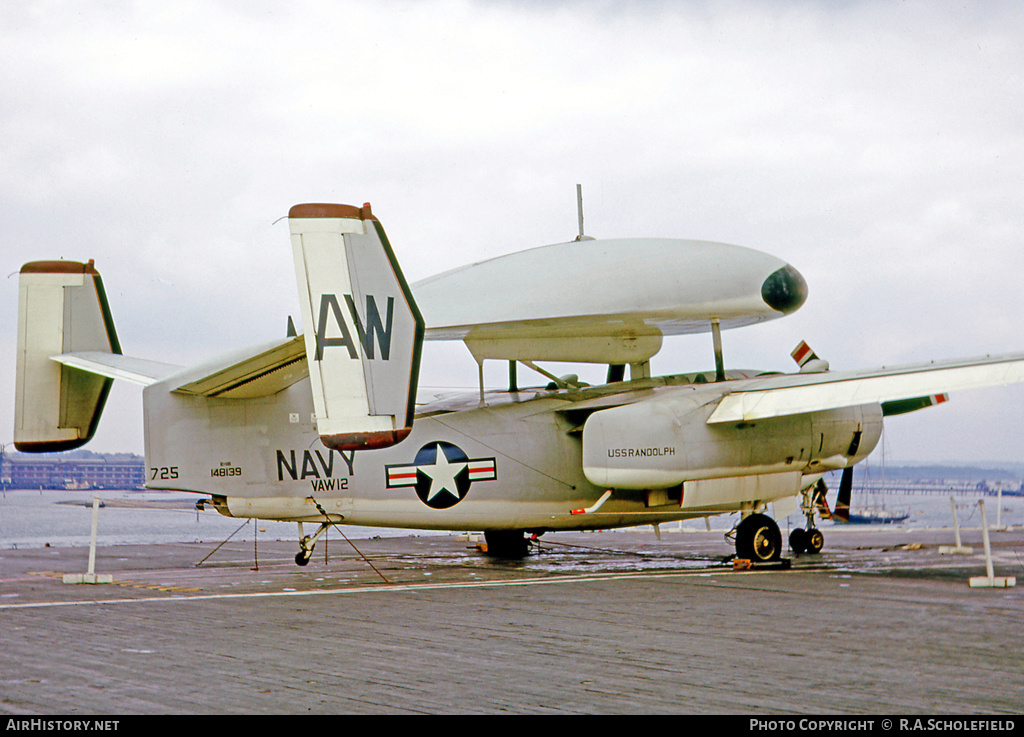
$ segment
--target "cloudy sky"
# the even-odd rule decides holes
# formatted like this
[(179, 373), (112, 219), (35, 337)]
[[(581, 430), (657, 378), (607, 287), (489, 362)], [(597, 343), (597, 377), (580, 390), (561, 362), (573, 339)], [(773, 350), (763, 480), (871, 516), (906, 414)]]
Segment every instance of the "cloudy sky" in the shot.
[[(0, 366), (0, 442), (11, 442), (18, 276), (21, 263), (42, 258), (93, 259), (103, 275), (124, 353), (187, 365), (232, 348), (279, 337), (298, 308), (286, 223), (278, 220), (299, 202), (373, 203), (410, 281), (474, 260), (570, 239), (576, 234), (575, 184), (583, 184), (588, 234), (599, 237), (648, 236), (712, 239), (762, 249), (794, 264), (810, 283), (810, 298), (801, 311), (783, 320), (724, 333), (728, 366), (791, 370), (790, 350), (804, 338), (838, 370), (1024, 350), (1024, 207), (1024, 6), (1018, 3), (762, 2), (33, 2), (0, 7), (0, 243), (5, 279), (0, 308), (4, 360)], [(1024, 388), (953, 394), (952, 403), (887, 422), (885, 461), (1022, 460)], [(117, 383), (92, 450), (142, 452), (141, 389)], [(432, 386), (474, 386), (476, 366), (462, 345), (427, 344), (422, 379)], [(656, 374), (712, 367), (711, 338), (671, 338), (651, 363)], [(487, 378), (499, 387), (506, 369), (495, 361)]]

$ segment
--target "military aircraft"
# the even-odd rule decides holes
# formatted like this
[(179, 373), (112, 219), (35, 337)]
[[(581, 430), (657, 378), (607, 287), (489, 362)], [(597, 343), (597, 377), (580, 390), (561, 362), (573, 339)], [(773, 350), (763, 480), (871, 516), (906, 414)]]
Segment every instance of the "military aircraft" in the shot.
[[(94, 262), (41, 261), (25, 264), (20, 274), (15, 443), (19, 451), (53, 451), (79, 447), (92, 437), (113, 379), (143, 385), (147, 487), (202, 493), (200, 503), (232, 517), (298, 522), (298, 564), (307, 564), (318, 538), (333, 524), (484, 532), (490, 554), (513, 557), (528, 554), (530, 536), (561, 530), (609, 529), (742, 512), (734, 532), (736, 556), (758, 562), (777, 560), (784, 549), (778, 524), (766, 513), (768, 503), (799, 500), (808, 524), (789, 537), (793, 551), (817, 553), (824, 543), (814, 515), (825, 509), (823, 475), (842, 469), (836, 515), (848, 510), (852, 468), (877, 446), (884, 417), (944, 402), (948, 391), (1024, 381), (1024, 354), (857, 372), (834, 372), (803, 343), (793, 352), (801, 370), (791, 375), (725, 370), (720, 332), (795, 312), (806, 301), (807, 284), (795, 267), (766, 253), (727, 244), (675, 239), (591, 239), (581, 234), (574, 240), (475, 263), (408, 285), (378, 218), (366, 205), (302, 204), (291, 208), (288, 218), (304, 331), (188, 369), (123, 355)], [(423, 340), (462, 340), (479, 366), (480, 391), (444, 396), (417, 405), (418, 374)], [(655, 378), (648, 360), (659, 351), (664, 335), (711, 332), (716, 370)], [(537, 364), (545, 361), (608, 364), (607, 383), (588, 387), (575, 376), (555, 376)], [(509, 362), (508, 390), (484, 390), (483, 366), (486, 359)], [(519, 388), (517, 370), (520, 363), (546, 377), (543, 387)], [(312, 535), (304, 534), (303, 523), (320, 525)]]

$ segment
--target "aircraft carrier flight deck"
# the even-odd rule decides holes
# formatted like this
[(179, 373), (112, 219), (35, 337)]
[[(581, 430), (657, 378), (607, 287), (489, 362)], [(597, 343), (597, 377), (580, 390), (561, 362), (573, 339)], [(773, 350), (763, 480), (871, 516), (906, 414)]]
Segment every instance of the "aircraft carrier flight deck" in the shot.
[[(88, 547), (43, 547), (0, 551), (0, 616), (5, 645), (0, 667), (0, 714), (426, 713), (1021, 714), (1024, 704), (1019, 635), (1024, 606), (1021, 588), (970, 588), (969, 578), (987, 575), (979, 529), (962, 531), (970, 555), (940, 555), (939, 547), (952, 545), (952, 531), (863, 528), (830, 532), (822, 555), (788, 556), (789, 565), (735, 570), (721, 532), (635, 532), (545, 535), (540, 552), (516, 563), (481, 556), (472, 540), (455, 534), (355, 540), (329, 539), (305, 568), (295, 566), (293, 541), (137, 545), (99, 547), (94, 572), (112, 577), (112, 584), (65, 584), (62, 576), (87, 571)], [(991, 532), (993, 570), (996, 577), (1020, 577), (1024, 558), (1024, 529)]]

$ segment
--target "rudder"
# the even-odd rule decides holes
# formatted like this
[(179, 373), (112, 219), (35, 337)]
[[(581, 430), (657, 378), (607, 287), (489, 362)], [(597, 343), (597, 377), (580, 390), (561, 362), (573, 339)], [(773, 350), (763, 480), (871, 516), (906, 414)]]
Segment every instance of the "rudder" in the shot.
[(339, 450), (382, 448), (400, 442), (411, 432), (424, 323), (379, 221), (372, 214), (368, 204), (361, 208), (332, 204), (305, 204), (292, 207), (289, 218), (310, 379), (318, 432), (325, 446)]

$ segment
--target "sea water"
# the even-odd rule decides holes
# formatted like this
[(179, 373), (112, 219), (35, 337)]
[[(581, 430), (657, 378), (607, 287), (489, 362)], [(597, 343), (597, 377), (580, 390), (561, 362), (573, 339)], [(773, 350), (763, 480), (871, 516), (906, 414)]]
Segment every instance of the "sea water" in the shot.
[[(99, 545), (170, 543), (190, 542), (218, 544), (230, 536), (233, 541), (272, 540), (297, 540), (297, 525), (293, 523), (227, 518), (212, 509), (195, 510), (195, 502), (202, 496), (179, 492), (157, 491), (107, 491), (8, 490), (0, 493), (0, 549), (52, 546), (59, 547), (88, 546), (90, 542), (93, 495), (97, 496), (104, 505), (98, 513), (97, 540)], [(897, 525), (906, 528), (953, 528), (953, 516), (949, 495), (913, 493), (870, 494), (861, 496), (854, 490), (853, 509), (866, 504), (883, 507), (891, 512), (909, 512), (909, 518)], [(980, 529), (981, 521), (978, 501), (984, 497), (988, 525), (1024, 526), (1024, 497), (1003, 495), (1000, 504), (995, 495), (984, 496), (980, 493), (954, 495), (960, 527)], [(684, 529), (730, 529), (738, 520), (738, 514), (686, 521), (679, 526)], [(428, 533), (406, 530), (344, 526), (344, 534), (351, 538)], [(776, 518), (783, 532), (806, 524), (802, 513)], [(819, 519), (818, 525), (824, 529), (836, 523)], [(316, 524), (305, 525), (306, 535), (315, 531)], [(669, 529), (676, 524), (671, 523), (662, 529)]]
[[(0, 495), (0, 549), (53, 546), (57, 547), (86, 546), (90, 545), (93, 495), (101, 500), (97, 524), (97, 545), (177, 543), (184, 542), (219, 543), (231, 536), (231, 541), (252, 540), (298, 540), (296, 523), (227, 518), (211, 508), (201, 511), (194, 507), (202, 495), (163, 491), (116, 491), (5, 490)], [(405, 534), (410, 532), (349, 526), (344, 528), (346, 536), (352, 538)], [(304, 532), (311, 535), (316, 529), (316, 523), (306, 523)]]

